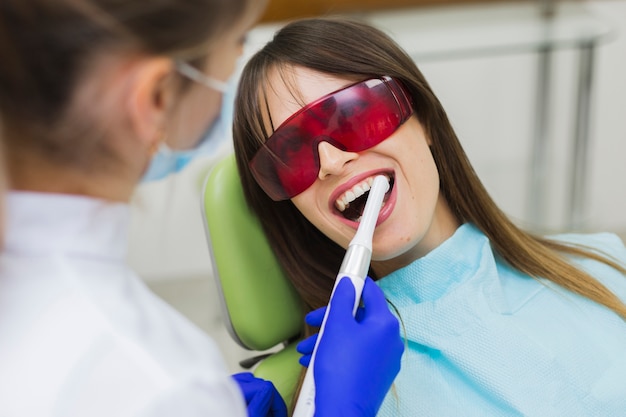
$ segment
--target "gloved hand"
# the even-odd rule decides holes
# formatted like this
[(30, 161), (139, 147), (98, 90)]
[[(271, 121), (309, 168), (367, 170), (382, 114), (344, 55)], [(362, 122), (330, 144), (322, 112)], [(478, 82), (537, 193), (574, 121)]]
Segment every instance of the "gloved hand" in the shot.
[[(345, 417), (364, 417), (375, 416), (400, 368), (400, 362), (404, 347), (399, 330), (399, 323), (389, 310), (381, 289), (368, 277), (365, 282), (362, 294), (363, 307), (358, 310), (356, 318), (352, 316), (355, 291), (350, 279), (342, 278), (335, 290), (329, 306), (330, 310), (322, 337), (317, 350), (314, 368), (316, 417), (340, 416)], [(303, 355), (299, 362), (308, 367), (317, 335), (313, 335), (298, 344), (297, 349)], [(307, 324), (320, 327), (326, 306), (310, 313), (306, 317)]]
[(254, 377), (252, 373), (246, 372), (232, 375), (233, 379), (237, 382), (244, 395), (247, 406), (248, 416), (253, 417), (287, 417), (287, 409), (285, 403), (273, 384), (269, 381)]

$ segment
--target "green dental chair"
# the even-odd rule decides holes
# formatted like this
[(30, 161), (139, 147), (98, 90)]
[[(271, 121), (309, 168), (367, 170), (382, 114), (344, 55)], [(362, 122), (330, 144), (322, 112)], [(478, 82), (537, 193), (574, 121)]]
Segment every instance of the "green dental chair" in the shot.
[(299, 337), (303, 322), (303, 313), (299, 297), (283, 273), (270, 249), (257, 218), (251, 213), (244, 198), (234, 156), (230, 154), (216, 164), (208, 174), (202, 193), (202, 210), (213, 266), (214, 275), (220, 295), (222, 314), (231, 337), (244, 348), (259, 352), (279, 347), (275, 353), (254, 357), (241, 363), (242, 368), (254, 367), (252, 372), (258, 377), (272, 381), (289, 407), (302, 368), (298, 362), (299, 356), (295, 349), (295, 339)]

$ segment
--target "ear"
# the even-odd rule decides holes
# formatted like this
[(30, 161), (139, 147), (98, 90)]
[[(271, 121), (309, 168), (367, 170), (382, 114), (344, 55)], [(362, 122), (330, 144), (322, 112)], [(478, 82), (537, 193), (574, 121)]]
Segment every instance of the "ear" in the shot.
[(171, 59), (163, 57), (143, 57), (133, 63), (132, 73), (126, 110), (130, 120), (131, 126), (137, 137), (147, 146), (154, 149), (158, 146), (166, 126), (168, 113), (174, 99), (174, 84), (172, 80), (172, 75), (174, 64)]

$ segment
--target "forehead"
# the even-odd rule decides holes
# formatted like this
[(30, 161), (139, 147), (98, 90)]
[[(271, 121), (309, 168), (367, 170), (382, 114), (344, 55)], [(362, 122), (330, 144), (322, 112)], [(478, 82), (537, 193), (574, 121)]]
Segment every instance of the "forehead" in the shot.
[(267, 108), (271, 121), (270, 132), (274, 130), (296, 111), (319, 98), (353, 83), (351, 79), (326, 74), (303, 67), (295, 66), (277, 69), (270, 70), (265, 96)]

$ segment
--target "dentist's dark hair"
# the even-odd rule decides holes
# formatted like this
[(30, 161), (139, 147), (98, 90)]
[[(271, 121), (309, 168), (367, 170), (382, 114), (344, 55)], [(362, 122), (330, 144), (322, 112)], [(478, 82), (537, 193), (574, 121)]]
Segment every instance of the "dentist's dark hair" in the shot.
[[(34, 147), (63, 163), (74, 163), (90, 154), (107, 151), (98, 143), (94, 120), (72, 114), (69, 107), (75, 88), (96, 57), (106, 54), (130, 53), (168, 56), (192, 61), (205, 59), (209, 44), (242, 14), (253, 0), (0, 0), (0, 128), (6, 142), (11, 140), (11, 147), (22, 146)], [(93, 140), (85, 140), (86, 133), (96, 136)]]
[[(533, 277), (541, 277), (606, 306), (626, 319), (626, 306), (610, 291), (590, 275), (574, 266), (564, 255), (580, 256), (603, 262), (625, 273), (624, 267), (593, 251), (531, 235), (515, 226), (492, 200), (473, 169), (439, 101), (412, 59), (385, 33), (364, 23), (336, 18), (297, 20), (282, 28), (266, 46), (253, 56), (243, 71), (235, 107), (234, 128), (234, 143), (238, 167), (247, 201), (262, 223), (273, 250), (283, 268), (310, 310), (326, 304), (345, 251), (309, 223), (290, 201), (272, 201), (257, 184), (251, 174), (248, 163), (271, 134), (264, 123), (265, 103), (265, 92), (271, 89), (268, 79), (271, 71), (298, 66), (349, 79), (360, 80), (387, 75), (402, 81), (410, 92), (416, 114), (432, 144), (431, 149), (440, 177), (440, 191), (460, 223), (471, 222), (486, 234), (498, 255), (514, 268)], [(369, 273), (376, 279), (374, 272)]]

